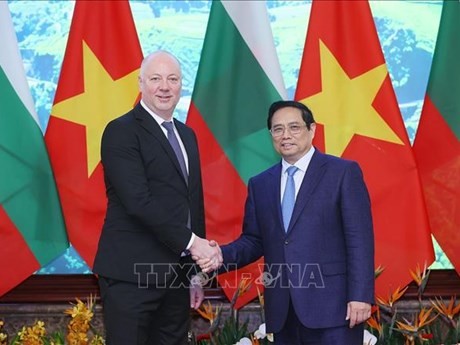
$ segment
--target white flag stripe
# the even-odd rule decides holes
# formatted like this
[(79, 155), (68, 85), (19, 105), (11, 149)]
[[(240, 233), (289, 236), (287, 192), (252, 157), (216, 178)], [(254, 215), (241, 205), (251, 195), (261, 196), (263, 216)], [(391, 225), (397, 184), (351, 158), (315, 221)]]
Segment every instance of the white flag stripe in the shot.
[(286, 99), (287, 95), (285, 86), (281, 71), (278, 57), (274, 43), (273, 36), (266, 6), (266, 1), (222, 1), (222, 4), (243, 38), (249, 48), (282, 98)]
[(38, 115), (37, 115), (27, 80), (25, 76), (25, 72), (18, 46), (17, 40), (7, 1), (0, 1), (0, 31), (2, 38), (2, 49), (0, 49), (0, 65), (22, 102), (37, 124), (39, 125)]

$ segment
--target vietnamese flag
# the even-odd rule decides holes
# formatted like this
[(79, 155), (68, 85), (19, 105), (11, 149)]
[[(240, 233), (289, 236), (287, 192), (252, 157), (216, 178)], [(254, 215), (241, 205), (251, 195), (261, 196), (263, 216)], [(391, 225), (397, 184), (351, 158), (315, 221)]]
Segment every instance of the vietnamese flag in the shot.
[(413, 148), (423, 187), (432, 233), (460, 275), (460, 268), (460, 134), (460, 1), (444, 1), (438, 34), (427, 91)]
[(428, 265), (435, 260), (420, 182), (410, 144), (391, 83), (369, 5), (367, 1), (321, 1), (313, 0), (310, 18), (295, 98), (310, 107), (318, 124), (314, 144), (323, 152), (357, 161), (362, 168), (371, 199), (376, 251), (375, 263), (384, 267), (386, 271), (376, 280), (376, 294), (385, 296), (399, 286), (403, 286), (412, 281), (408, 270), (414, 270), (419, 263), (423, 268), (425, 261)]
[[(265, 125), (269, 106), (275, 101), (284, 97), (285, 90), (271, 30), (265, 1), (213, 1), (212, 5), (187, 122), (197, 133), (201, 162), (205, 203), (207, 238), (216, 240), (220, 244), (226, 244), (236, 239), (241, 234), (245, 200), (247, 195), (246, 186), (248, 179), (266, 169), (281, 159), (273, 149), (270, 133)], [(242, 269), (218, 276), (218, 280), (228, 298), (231, 299), (242, 277), (248, 277), (252, 283), (250, 290), (238, 299), (235, 306), (239, 308), (257, 296), (256, 286), (263, 287), (260, 282), (261, 268), (257, 265), (263, 262), (259, 261)]]
[(106, 210), (106, 200), (102, 166), (100, 162), (100, 145), (102, 132), (109, 121), (123, 114), (133, 107), (138, 97), (138, 86), (137, 82), (138, 70), (143, 57), (139, 41), (128, 1), (76, 1), (72, 22), (62, 68), (45, 138), (56, 179), (70, 241), (88, 265), (92, 267)]

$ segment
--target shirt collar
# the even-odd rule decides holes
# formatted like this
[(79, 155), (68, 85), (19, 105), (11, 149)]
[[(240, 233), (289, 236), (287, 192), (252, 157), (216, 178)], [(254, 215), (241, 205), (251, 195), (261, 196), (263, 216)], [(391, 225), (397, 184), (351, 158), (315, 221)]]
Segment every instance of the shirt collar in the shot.
[(147, 106), (143, 100), (141, 99), (140, 103), (143, 108), (154, 118), (157, 123), (161, 126), (162, 123), (165, 122), (171, 121), (174, 122), (172, 116), (170, 120), (166, 120), (155, 113), (149, 108)]
[(313, 155), (316, 149), (312, 146), (310, 150), (303, 156), (294, 164), (291, 164), (286, 161), (282, 158), (282, 173), (283, 175), (290, 166), (295, 166), (300, 170), (305, 173), (308, 167)]

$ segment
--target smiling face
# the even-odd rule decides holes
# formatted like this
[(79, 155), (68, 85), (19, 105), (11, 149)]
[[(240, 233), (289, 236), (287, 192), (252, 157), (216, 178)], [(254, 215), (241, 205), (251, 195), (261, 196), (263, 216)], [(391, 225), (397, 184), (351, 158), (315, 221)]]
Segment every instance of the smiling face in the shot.
[(149, 109), (161, 117), (166, 120), (170, 120), (174, 110), (180, 98), (182, 83), (182, 78), (180, 64), (173, 56), (165, 52), (158, 52), (147, 57), (142, 64), (140, 74), (138, 79), (139, 83), (139, 88), (142, 94), (142, 99)]
[[(315, 123), (310, 124), (310, 129), (308, 129), (305, 122), (302, 117), (302, 113), (299, 109), (292, 107), (286, 107), (278, 110), (274, 113), (271, 122), (271, 129), (284, 128), (284, 132), (279, 136), (274, 136), (272, 137), (274, 148), (288, 163), (293, 164), (296, 162), (308, 152), (312, 146), (312, 141), (314, 137), (316, 127)], [(289, 128), (296, 128), (297, 126), (301, 127), (300, 132), (296, 134), (292, 134)]]

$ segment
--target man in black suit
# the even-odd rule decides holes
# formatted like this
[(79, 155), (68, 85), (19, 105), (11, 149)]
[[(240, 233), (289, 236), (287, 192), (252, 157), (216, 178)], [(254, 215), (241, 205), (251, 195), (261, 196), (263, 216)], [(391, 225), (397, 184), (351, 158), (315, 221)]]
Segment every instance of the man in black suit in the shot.
[(205, 228), (203, 194), (197, 142), (194, 132), (187, 126), (173, 118), (173, 112), (179, 100), (182, 84), (180, 62), (172, 55), (163, 50), (147, 56), (141, 64), (139, 79), (139, 86), (142, 96), (141, 101), (128, 113), (110, 122), (107, 126), (102, 137), (101, 158), (104, 169), (108, 206), (94, 266), (94, 272), (99, 275), (99, 279), (108, 345), (147, 344), (163, 345), (186, 344), (189, 327), (189, 307), (198, 308), (203, 299), (203, 291), (199, 285), (189, 285), (191, 269), (195, 267), (188, 252), (200, 258), (208, 257), (215, 261), (220, 260), (220, 251), (205, 240)]

